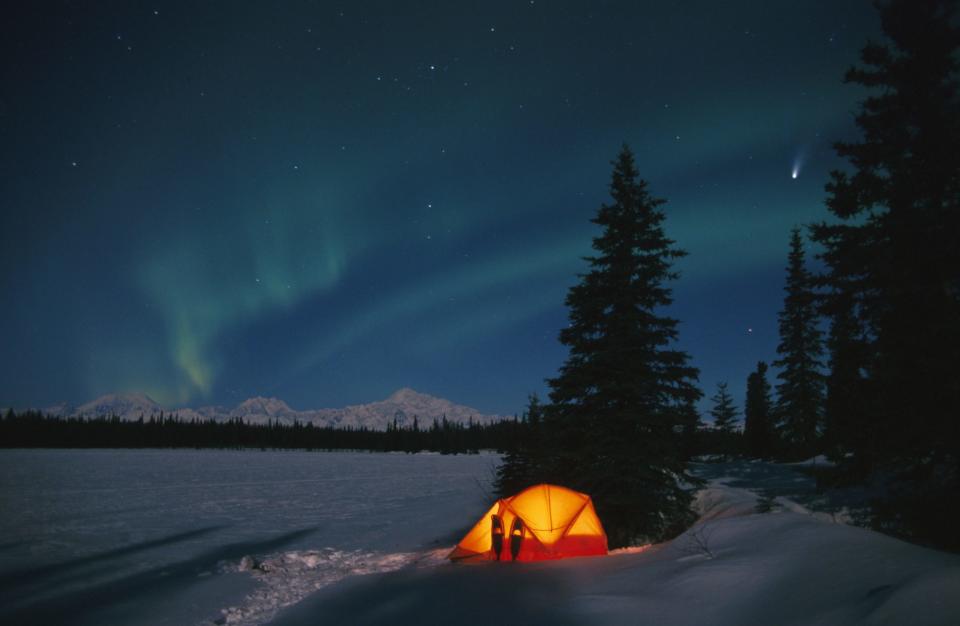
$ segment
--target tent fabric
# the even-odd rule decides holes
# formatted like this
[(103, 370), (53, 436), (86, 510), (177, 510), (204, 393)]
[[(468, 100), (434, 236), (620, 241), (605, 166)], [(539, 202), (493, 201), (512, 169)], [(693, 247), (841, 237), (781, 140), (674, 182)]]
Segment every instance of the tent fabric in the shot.
[(541, 484), (529, 488), (511, 497), (498, 500), (463, 538), (449, 555), (451, 560), (512, 560), (511, 537), (505, 535), (499, 555), (493, 549), (493, 515), (499, 518), (504, 533), (516, 528), (514, 521), (519, 518), (520, 522), (518, 533), (523, 533), (516, 561), (530, 561), (556, 559), (576, 556), (603, 555), (607, 553), (607, 538), (589, 496), (560, 486)]

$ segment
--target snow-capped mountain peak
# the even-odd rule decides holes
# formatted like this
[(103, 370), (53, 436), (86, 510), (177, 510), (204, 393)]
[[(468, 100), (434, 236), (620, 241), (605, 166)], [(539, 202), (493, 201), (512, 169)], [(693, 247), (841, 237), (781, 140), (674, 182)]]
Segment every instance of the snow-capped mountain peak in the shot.
[(432, 400), (437, 399), (432, 396), (420, 393), (408, 387), (402, 387), (389, 396), (384, 402), (401, 403), (414, 401), (415, 402), (421, 402), (425, 400)]
[(239, 418), (251, 423), (265, 423), (269, 421), (311, 423), (317, 426), (339, 426), (364, 427), (382, 431), (388, 424), (411, 425), (415, 417), (426, 428), (435, 420), (447, 419), (452, 422), (466, 423), (469, 419), (483, 424), (498, 420), (499, 416), (483, 414), (477, 410), (404, 387), (393, 393), (385, 400), (335, 409), (295, 410), (282, 400), (274, 397), (252, 397), (229, 409), (217, 406), (195, 408), (165, 409), (144, 393), (109, 394), (75, 408), (65, 404), (52, 407), (45, 412), (50, 415), (96, 417), (118, 416), (123, 419), (134, 420), (144, 418), (157, 417), (161, 414), (186, 420), (208, 420), (223, 421)]
[(284, 401), (274, 397), (268, 398), (257, 396), (246, 400), (235, 407), (231, 413), (237, 416), (257, 415), (268, 416), (272, 417), (286, 415), (295, 412)]
[(395, 421), (400, 425), (409, 425), (416, 416), (420, 424), (427, 425), (433, 421), (445, 418), (450, 421), (463, 423), (468, 421), (487, 422), (498, 419), (494, 416), (487, 416), (473, 408), (457, 404), (445, 399), (418, 392), (405, 386), (393, 393), (385, 400), (364, 405), (349, 406), (342, 410), (350, 419), (349, 423), (357, 425), (368, 425), (374, 423), (386, 424)]
[(161, 406), (146, 394), (141, 392), (130, 392), (124, 393), (108, 394), (101, 396), (76, 408), (72, 413), (83, 416), (106, 416), (115, 415), (125, 418), (136, 418), (142, 415), (148, 417), (152, 414), (158, 413), (162, 410)]

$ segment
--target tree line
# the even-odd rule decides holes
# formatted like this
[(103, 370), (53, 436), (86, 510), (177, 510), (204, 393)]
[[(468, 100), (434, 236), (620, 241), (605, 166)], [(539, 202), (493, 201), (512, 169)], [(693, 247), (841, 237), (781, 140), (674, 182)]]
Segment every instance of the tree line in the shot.
[(410, 425), (400, 425), (394, 420), (383, 430), (355, 427), (318, 426), (296, 422), (289, 424), (276, 421), (253, 423), (237, 418), (225, 421), (189, 419), (185, 420), (171, 414), (128, 420), (115, 416), (91, 418), (48, 417), (37, 411), (16, 413), (9, 409), (0, 419), (0, 448), (232, 448), (331, 450), (397, 451), (410, 453), (429, 451), (446, 454), (475, 453), (482, 449), (505, 449), (520, 427), (517, 419), (484, 424), (470, 420), (465, 424), (442, 418), (421, 429), (416, 416)]

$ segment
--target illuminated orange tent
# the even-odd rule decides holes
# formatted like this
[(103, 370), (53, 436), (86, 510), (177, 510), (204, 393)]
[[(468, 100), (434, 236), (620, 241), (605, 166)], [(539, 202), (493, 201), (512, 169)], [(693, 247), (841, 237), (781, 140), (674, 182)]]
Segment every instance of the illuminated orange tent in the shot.
[(607, 538), (589, 496), (560, 486), (541, 484), (527, 489), (512, 497), (498, 500), (466, 535), (449, 555), (450, 559), (504, 560), (531, 561), (593, 555), (605, 555), (607, 551)]

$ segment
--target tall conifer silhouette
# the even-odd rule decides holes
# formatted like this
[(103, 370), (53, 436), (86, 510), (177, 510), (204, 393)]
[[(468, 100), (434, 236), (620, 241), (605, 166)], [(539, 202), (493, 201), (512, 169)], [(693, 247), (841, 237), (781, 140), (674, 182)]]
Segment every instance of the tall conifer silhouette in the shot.
[(679, 431), (689, 420), (689, 405), (702, 395), (695, 383), (699, 372), (689, 364), (689, 355), (671, 346), (677, 337), (677, 321), (661, 313), (673, 300), (667, 283), (677, 277), (672, 261), (684, 255), (663, 232), (663, 200), (652, 196), (638, 174), (632, 152), (625, 145), (614, 164), (610, 190), (613, 201), (602, 206), (593, 220), (603, 231), (593, 241), (594, 256), (588, 257), (589, 270), (568, 293), (569, 325), (560, 333), (560, 341), (569, 348), (569, 355), (556, 378), (549, 380), (551, 405), (546, 422), (556, 437), (551, 473), (559, 482), (592, 494), (614, 547), (641, 538), (659, 538), (676, 531), (688, 520), (690, 496), (680, 485), (685, 476), (685, 459), (679, 443)]
[(799, 228), (792, 229), (788, 262), (784, 306), (779, 315), (780, 342), (777, 348), (779, 358), (774, 364), (779, 367), (777, 391), (777, 414), (789, 452), (797, 455), (806, 455), (815, 451), (822, 418), (824, 378), (821, 359), (823, 351), (821, 332), (818, 328), (818, 315), (811, 276), (805, 267), (803, 241)]

